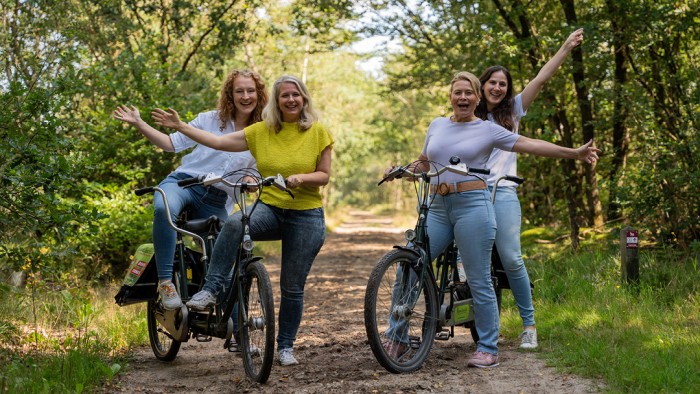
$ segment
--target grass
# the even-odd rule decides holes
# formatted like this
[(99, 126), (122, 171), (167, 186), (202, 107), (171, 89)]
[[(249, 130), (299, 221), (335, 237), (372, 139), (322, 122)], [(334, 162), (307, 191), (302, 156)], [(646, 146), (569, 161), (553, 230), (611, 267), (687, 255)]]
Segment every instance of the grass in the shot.
[[(534, 239), (551, 235), (536, 231), (523, 234), (523, 249), (531, 280), (535, 283), (534, 300), (540, 348), (539, 353), (551, 366), (583, 376), (603, 379), (607, 384), (610, 392), (660, 392), (687, 393), (700, 392), (700, 277), (697, 267), (698, 256), (687, 257), (670, 250), (641, 249), (639, 253), (640, 265), (640, 282), (637, 287), (621, 283), (620, 261), (616, 235), (591, 237), (583, 242), (579, 254), (571, 254), (567, 245), (535, 245)], [(510, 338), (516, 337), (521, 329), (521, 320), (509, 292), (504, 298), (503, 333)]]
[(89, 392), (112, 380), (124, 366), (133, 347), (147, 344), (145, 313), (142, 306), (138, 305), (120, 308), (113, 302), (117, 289), (112, 287), (98, 291), (75, 289), (59, 289), (46, 287), (32, 288), (32, 284), (23, 291), (4, 286), (0, 287), (0, 384), (0, 393), (76, 393)]

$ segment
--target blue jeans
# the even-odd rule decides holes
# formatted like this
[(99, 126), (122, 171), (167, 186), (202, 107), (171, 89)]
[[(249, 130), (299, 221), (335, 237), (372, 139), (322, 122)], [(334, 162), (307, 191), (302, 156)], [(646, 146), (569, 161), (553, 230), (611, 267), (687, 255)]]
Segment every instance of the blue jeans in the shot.
[[(300, 325), (303, 309), (305, 283), (313, 262), (325, 240), (325, 221), (323, 208), (304, 210), (294, 210), (282, 209), (260, 202), (252, 214), (249, 223), (250, 235), (253, 240), (282, 240), (282, 247), (280, 280), (281, 296), (278, 321), (279, 326), (277, 340), (278, 349), (292, 348)], [(204, 289), (217, 295), (223, 288), (237, 254), (243, 234), (241, 219), (241, 213), (238, 212), (228, 218), (216, 241)]]
[[(187, 188), (183, 188), (177, 185), (178, 180), (190, 178), (186, 173), (170, 173), (158, 186), (164, 190), (167, 197), (172, 221), (187, 206), (191, 207), (195, 218), (204, 218), (215, 215), (223, 220), (228, 216), (225, 208), (225, 204), (228, 196), (224, 191), (212, 187), (206, 188), (200, 185)], [(152, 230), (152, 236), (159, 280), (172, 279), (173, 262), (176, 245), (176, 233), (168, 223), (164, 202), (160, 193), (156, 192), (154, 196), (154, 216)]]
[[(498, 354), (497, 344), (499, 329), (499, 314), (490, 271), (492, 250), (496, 232), (496, 224), (493, 206), (490, 201), (490, 196), (487, 190), (477, 190), (450, 194), (444, 196), (436, 195), (427, 218), (427, 230), (430, 243), (431, 258), (435, 258), (455, 240), (461, 255), (469, 286), (472, 293), (476, 332), (480, 335), (476, 350), (493, 354)], [(390, 338), (398, 338), (399, 342), (407, 343), (407, 327), (399, 321), (390, 318), (390, 327), (386, 335)], [(412, 279), (416, 276), (412, 274)]]
[(530, 326), (535, 325), (533, 302), (529, 276), (522, 258), (520, 239), (521, 231), (521, 208), (515, 187), (498, 187), (494, 207), (498, 229), (496, 233), (495, 244), (505, 271), (524, 326)]

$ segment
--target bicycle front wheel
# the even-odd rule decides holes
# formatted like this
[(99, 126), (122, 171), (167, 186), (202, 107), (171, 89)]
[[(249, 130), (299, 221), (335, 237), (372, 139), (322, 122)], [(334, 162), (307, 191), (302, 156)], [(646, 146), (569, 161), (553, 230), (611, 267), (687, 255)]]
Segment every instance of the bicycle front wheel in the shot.
[(253, 380), (260, 383), (265, 383), (270, 375), (274, 356), (275, 326), (273, 293), (269, 275), (264, 266), (259, 262), (254, 262), (247, 265), (245, 272), (245, 283), (243, 283), (243, 292), (244, 308), (238, 307), (238, 313), (240, 346), (243, 358), (245, 373)]
[(438, 319), (437, 291), (434, 283), (429, 276), (425, 276), (422, 283), (418, 283), (419, 274), (414, 268), (417, 257), (411, 252), (398, 249), (387, 254), (377, 263), (370, 276), (366, 290), (364, 312), (365, 326), (369, 342), (374, 355), (380, 364), (392, 373), (403, 373), (415, 371), (421, 367), (428, 356), (435, 336)]
[(159, 302), (151, 299), (147, 304), (147, 324), (150, 344), (156, 358), (162, 361), (170, 361), (174, 360), (181, 346), (181, 342), (174, 339), (166, 330), (163, 325), (159, 322), (158, 317), (164, 315), (164, 310)]

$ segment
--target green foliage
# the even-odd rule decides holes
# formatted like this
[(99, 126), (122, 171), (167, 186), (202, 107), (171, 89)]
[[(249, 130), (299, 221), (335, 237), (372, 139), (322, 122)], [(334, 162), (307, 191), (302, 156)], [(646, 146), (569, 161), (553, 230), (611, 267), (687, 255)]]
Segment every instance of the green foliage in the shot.
[(30, 291), (19, 291), (4, 287), (0, 287), (0, 327), (23, 326), (22, 335), (16, 329), (8, 341), (3, 340), (0, 349), (0, 389), (4, 392), (70, 393), (90, 392), (111, 379), (120, 372), (124, 363), (123, 354), (126, 350), (146, 343), (144, 309), (137, 306), (118, 311), (112, 297), (116, 290), (113, 286), (97, 294), (75, 288), (57, 292), (47, 287), (39, 286)]
[[(566, 245), (552, 243), (547, 250), (533, 241), (554, 238), (555, 234), (531, 230), (523, 238), (523, 245), (531, 281), (535, 282), (534, 297), (540, 349), (539, 354), (556, 366), (584, 376), (604, 379), (610, 392), (696, 392), (700, 387), (700, 378), (695, 367), (700, 361), (700, 285), (698, 281), (698, 255), (690, 259), (680, 254), (643, 248), (639, 250), (640, 264), (640, 283), (637, 288), (621, 284), (620, 261), (615, 229), (605, 235), (583, 239), (580, 253), (572, 254)], [(522, 322), (510, 293), (506, 292), (502, 329), (506, 337), (515, 337), (522, 329)]]

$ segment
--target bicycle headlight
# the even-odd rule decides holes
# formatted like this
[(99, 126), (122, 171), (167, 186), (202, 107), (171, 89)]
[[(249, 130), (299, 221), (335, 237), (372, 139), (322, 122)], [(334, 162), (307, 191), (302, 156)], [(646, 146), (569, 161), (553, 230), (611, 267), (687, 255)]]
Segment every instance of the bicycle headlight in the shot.
[(409, 229), (405, 231), (405, 238), (407, 241), (412, 242), (416, 237), (416, 233), (414, 229)]
[(254, 244), (252, 240), (249, 235), (245, 235), (242, 244), (243, 249), (249, 252), (253, 250)]

